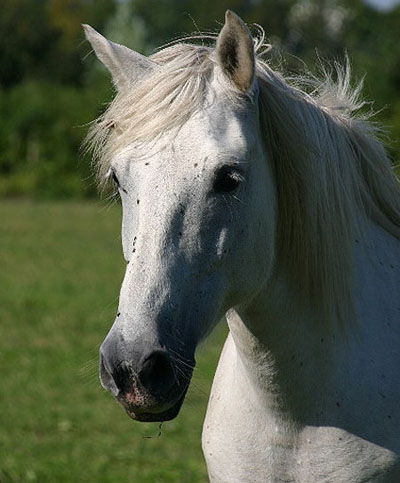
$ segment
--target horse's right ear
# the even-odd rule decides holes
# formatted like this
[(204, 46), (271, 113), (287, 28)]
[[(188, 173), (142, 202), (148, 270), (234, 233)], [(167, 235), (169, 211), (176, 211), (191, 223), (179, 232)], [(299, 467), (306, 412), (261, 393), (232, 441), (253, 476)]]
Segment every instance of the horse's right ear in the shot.
[(111, 73), (114, 84), (118, 90), (133, 84), (146, 74), (152, 72), (157, 65), (146, 57), (122, 45), (109, 41), (89, 25), (82, 25), (87, 39), (90, 43), (99, 60), (104, 64)]
[(227, 9), (225, 17), (225, 23), (218, 37), (217, 41), (216, 50), (218, 62), (223, 72), (240, 91), (245, 92), (250, 89), (254, 79), (255, 71), (255, 57), (253, 40), (250, 31), (242, 20), (233, 12)]

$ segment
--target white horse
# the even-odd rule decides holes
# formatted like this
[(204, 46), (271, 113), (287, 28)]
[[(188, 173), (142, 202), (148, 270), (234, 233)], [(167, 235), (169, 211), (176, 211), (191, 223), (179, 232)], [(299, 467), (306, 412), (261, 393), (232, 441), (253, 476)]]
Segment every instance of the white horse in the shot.
[[(123, 205), (122, 239), (127, 268), (122, 286), (117, 317), (100, 350), (100, 375), (103, 386), (114, 394), (131, 418), (141, 421), (165, 421), (178, 415), (194, 366), (196, 344), (226, 315), (230, 330), (216, 372), (203, 431), (203, 447), (211, 482), (400, 482), (400, 266), (400, 191), (374, 125), (354, 114), (359, 107), (358, 90), (350, 91), (348, 69), (339, 69), (336, 84), (327, 76), (319, 85), (314, 78), (287, 81), (259, 58), (260, 42), (253, 39), (244, 23), (229, 10), (214, 49), (182, 43), (167, 47), (148, 58), (106, 39), (87, 25), (84, 31), (98, 57), (110, 71), (118, 93), (103, 116), (94, 124), (89, 136), (101, 178), (107, 173), (116, 182)], [(304, 93), (301, 80), (313, 88), (311, 94)]]

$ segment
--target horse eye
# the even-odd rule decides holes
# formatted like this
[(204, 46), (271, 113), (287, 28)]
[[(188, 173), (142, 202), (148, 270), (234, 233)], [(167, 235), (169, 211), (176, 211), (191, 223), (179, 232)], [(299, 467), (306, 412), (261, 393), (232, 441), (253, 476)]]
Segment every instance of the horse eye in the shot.
[(119, 181), (114, 171), (112, 171), (112, 178), (114, 182), (117, 186), (118, 188), (120, 185)]
[(225, 193), (234, 191), (240, 184), (244, 179), (243, 175), (236, 169), (229, 166), (222, 166), (216, 174), (213, 187), (216, 192), (220, 192)]

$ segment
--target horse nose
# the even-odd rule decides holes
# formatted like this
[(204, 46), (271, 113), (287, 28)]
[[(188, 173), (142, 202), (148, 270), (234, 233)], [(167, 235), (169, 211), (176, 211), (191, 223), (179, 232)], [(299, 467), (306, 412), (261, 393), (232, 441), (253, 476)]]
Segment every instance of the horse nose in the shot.
[(165, 350), (156, 350), (151, 352), (145, 357), (142, 360), (141, 368), (138, 373), (138, 378), (142, 386), (147, 389), (147, 391), (153, 394), (158, 394), (167, 392), (174, 384), (176, 380), (174, 368), (169, 355)]
[(175, 371), (170, 357), (166, 351), (158, 349), (148, 353), (140, 359), (138, 364), (134, 360), (118, 362), (113, 358), (108, 358), (104, 350), (100, 350), (100, 379), (103, 387), (115, 396), (124, 395), (132, 391), (133, 387), (140, 386), (148, 392), (154, 395), (159, 395), (167, 392), (176, 383)]

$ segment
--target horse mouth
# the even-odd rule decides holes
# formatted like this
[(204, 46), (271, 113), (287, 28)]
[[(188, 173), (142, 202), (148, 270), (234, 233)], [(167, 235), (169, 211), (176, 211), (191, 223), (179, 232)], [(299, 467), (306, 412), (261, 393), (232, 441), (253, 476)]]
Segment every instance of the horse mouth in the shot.
[(155, 396), (147, 392), (142, 392), (136, 385), (130, 393), (120, 393), (115, 396), (117, 401), (125, 410), (128, 416), (132, 419), (139, 422), (162, 422), (172, 420), (178, 415), (184, 400), (190, 384), (190, 377), (180, 389), (180, 391), (173, 391), (163, 396)]
[(182, 395), (174, 402), (170, 405), (164, 402), (164, 403), (158, 406), (143, 408), (139, 406), (135, 406), (127, 403), (124, 399), (117, 398), (118, 402), (123, 406), (128, 416), (132, 419), (139, 422), (162, 422), (172, 420), (178, 415), (186, 395), (189, 385), (188, 384)]
[[(156, 369), (153, 381), (143, 369), (138, 377), (129, 366), (126, 362), (117, 367), (124, 365), (124, 371), (115, 370), (113, 375), (106, 369), (102, 356), (100, 362), (100, 380), (103, 387), (112, 393), (118, 403), (123, 407), (130, 418), (140, 422), (162, 422), (174, 419), (178, 414), (185, 398), (193, 372), (195, 361), (193, 361), (193, 366), (182, 369), (178, 372), (171, 368), (172, 376), (161, 371), (160, 364), (156, 365)], [(155, 369), (151, 365), (150, 369)]]
[(139, 409), (127, 407), (124, 408), (128, 416), (132, 419), (139, 422), (160, 422), (168, 421), (174, 419), (178, 415), (186, 395), (186, 390), (185, 392), (176, 403), (174, 403), (171, 407), (167, 409), (163, 409), (159, 412), (153, 411), (143, 412)]

